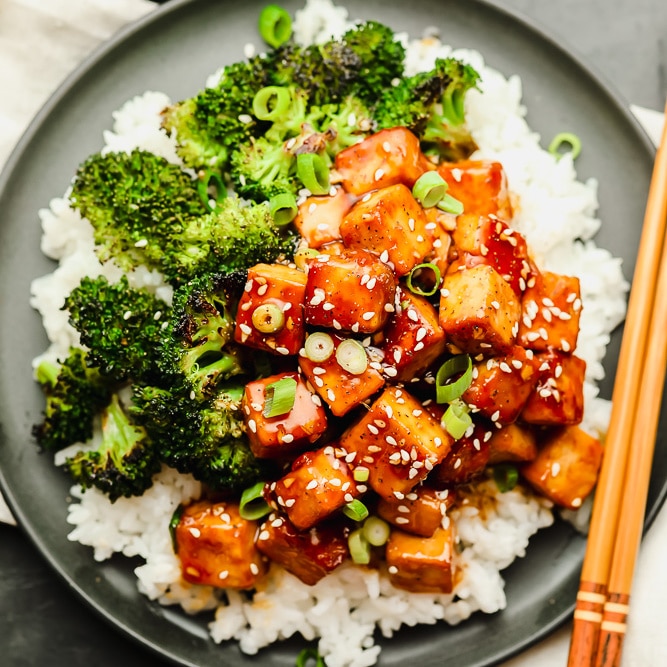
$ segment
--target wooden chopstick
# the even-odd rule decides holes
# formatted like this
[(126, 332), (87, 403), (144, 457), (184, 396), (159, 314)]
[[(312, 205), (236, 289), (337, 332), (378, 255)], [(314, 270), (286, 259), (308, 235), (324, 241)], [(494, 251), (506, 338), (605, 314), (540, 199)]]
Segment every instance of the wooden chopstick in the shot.
[[(635, 419), (640, 401), (639, 394), (645, 379), (644, 374), (653, 363), (646, 350), (657, 345), (648, 343), (652, 312), (656, 298), (656, 284), (659, 276), (667, 272), (667, 256), (662, 258), (667, 224), (667, 124), (655, 159), (634, 275), (612, 397), (612, 408), (603, 461), (595, 496), (587, 545), (576, 603), (568, 663), (568, 667), (587, 667), (595, 663), (615, 548), (621, 511), (621, 504), (626, 486), (626, 471), (630, 452), (649, 448), (652, 456), (654, 438), (638, 444), (632, 435), (636, 432)], [(625, 518), (639, 527), (640, 535), (646, 499), (637, 495), (632, 518)], [(643, 393), (642, 402), (652, 404), (658, 412), (661, 395), (656, 399), (655, 393), (649, 396)], [(627, 553), (615, 573), (634, 566), (634, 554), (629, 565)], [(620, 593), (627, 595), (630, 587), (619, 581)], [(659, 336), (664, 334), (665, 328), (652, 330)], [(608, 605), (608, 613), (617, 608)]]

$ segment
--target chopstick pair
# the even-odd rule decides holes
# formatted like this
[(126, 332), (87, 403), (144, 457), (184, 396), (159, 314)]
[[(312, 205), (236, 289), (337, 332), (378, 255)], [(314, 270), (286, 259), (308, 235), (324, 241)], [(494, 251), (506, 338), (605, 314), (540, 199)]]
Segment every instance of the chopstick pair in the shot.
[(654, 164), (612, 398), (612, 409), (602, 466), (595, 496), (588, 540), (577, 597), (568, 663), (568, 667), (618, 667), (620, 663), (635, 564), (643, 527), (647, 494), (667, 364), (667, 244), (665, 240), (667, 225), (667, 122), (665, 124)]

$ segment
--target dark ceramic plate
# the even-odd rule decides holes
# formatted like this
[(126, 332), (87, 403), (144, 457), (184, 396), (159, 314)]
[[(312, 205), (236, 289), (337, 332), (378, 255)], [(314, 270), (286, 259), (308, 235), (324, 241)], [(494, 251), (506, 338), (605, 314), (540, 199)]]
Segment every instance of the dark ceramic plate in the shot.
[[(123, 32), (99, 51), (71, 77), (38, 115), (10, 161), (0, 183), (0, 280), (3, 286), (0, 308), (0, 466), (3, 489), (20, 523), (53, 567), (86, 602), (123, 631), (177, 664), (207, 666), (224, 664), (265, 666), (291, 665), (303, 642), (288, 640), (252, 658), (242, 656), (234, 642), (219, 647), (207, 638), (206, 618), (190, 618), (174, 610), (159, 607), (137, 593), (130, 563), (122, 558), (96, 564), (89, 549), (66, 540), (67, 480), (31, 442), (30, 426), (39, 419), (43, 398), (31, 378), (30, 360), (47, 345), (38, 315), (27, 305), (30, 281), (54, 268), (39, 252), (40, 229), (36, 210), (64, 192), (79, 162), (101, 147), (102, 131), (111, 124), (111, 112), (131, 97), (148, 89), (165, 91), (175, 100), (194, 94), (218, 66), (241, 58), (246, 41), (260, 43), (254, 27), (261, 3), (250, 2), (174, 0)], [(580, 178), (598, 177), (603, 225), (597, 242), (623, 258), (627, 278), (632, 274), (653, 156), (652, 148), (622, 102), (592, 73), (551, 38), (519, 18), (478, 0), (413, 0), (407, 9), (382, 0), (347, 0), (352, 16), (378, 19), (418, 37), (426, 26), (438, 25), (446, 42), (481, 50), (487, 62), (507, 75), (517, 73), (522, 77), (529, 124), (546, 139), (565, 128), (577, 132), (586, 147), (577, 164)], [(572, 613), (585, 541), (561, 523), (535, 537), (526, 557), (506, 571), (508, 609), (492, 616), (478, 615), (455, 628), (440, 626), (404, 630), (383, 645), (380, 664), (386, 667), (410, 663), (428, 667), (442, 664), (442, 655), (459, 667), (490, 665), (516, 653), (550, 632)], [(653, 518), (666, 492), (667, 454), (665, 428), (661, 425), (648, 503), (648, 522)], [(617, 331), (608, 354), (603, 395), (609, 398), (620, 336)], [(298, 5), (292, 1), (283, 3), (291, 11)]]

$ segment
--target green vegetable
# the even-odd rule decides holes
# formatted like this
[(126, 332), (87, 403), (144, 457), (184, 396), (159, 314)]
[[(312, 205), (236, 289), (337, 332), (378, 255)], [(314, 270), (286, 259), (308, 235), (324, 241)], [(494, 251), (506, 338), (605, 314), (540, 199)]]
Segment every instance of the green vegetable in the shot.
[(576, 134), (568, 132), (563, 132), (556, 135), (552, 140), (548, 148), (548, 152), (559, 158), (562, 154), (562, 149), (569, 146), (572, 160), (575, 160), (581, 152), (582, 146), (581, 140)]
[[(469, 387), (472, 381), (472, 361), (470, 356), (466, 354), (462, 354), (452, 357), (442, 364), (436, 374), (436, 401), (439, 403), (450, 403), (461, 396)], [(459, 376), (456, 380), (449, 382), (449, 380), (457, 375)]]
[(351, 532), (348, 537), (348, 547), (350, 551), (350, 555), (354, 563), (363, 565), (369, 563), (371, 554), (370, 545), (363, 533), (363, 529), (359, 528)]
[(442, 418), (442, 425), (455, 440), (463, 437), (468, 429), (472, 424), (472, 418), (470, 417), (467, 405), (458, 398), (450, 403)]
[(239, 512), (242, 518), (250, 520), (255, 520), (261, 518), (270, 512), (271, 508), (264, 499), (263, 495), (265, 483), (261, 481), (242, 491), (239, 508)]
[(375, 516), (370, 516), (365, 521), (362, 529), (363, 535), (369, 544), (376, 547), (383, 546), (387, 541), (389, 539), (390, 531), (389, 525), (383, 520)]
[(258, 26), (261, 37), (271, 47), (277, 48), (290, 39), (292, 32), (292, 25), (291, 18), (288, 12), (280, 6), (272, 4), (264, 7), (260, 13)]
[(328, 193), (330, 188), (329, 179), (329, 170), (325, 161), (321, 156), (313, 153), (302, 153), (297, 156), (297, 176), (305, 188), (315, 195), (323, 195)]
[(289, 224), (296, 216), (298, 212), (296, 199), (292, 193), (282, 193), (273, 197), (269, 203), (270, 212), (273, 217), (275, 224), (280, 227)]
[(358, 340), (349, 338), (341, 341), (336, 350), (335, 354), (338, 364), (346, 371), (354, 375), (359, 375), (365, 372), (368, 366), (368, 357), (365, 348)]
[(519, 478), (517, 467), (510, 464), (498, 464), (493, 469), (493, 477), (498, 489), (502, 493), (504, 493), (514, 489), (518, 482)]
[(201, 199), (208, 211), (217, 211), (219, 202), (227, 196), (227, 191), (224, 183), (220, 175), (211, 169), (208, 169), (200, 173), (197, 189)]
[(316, 649), (312, 648), (305, 648), (298, 655), (295, 663), (295, 667), (309, 667), (309, 662), (314, 661), (315, 663), (313, 667), (326, 667), (325, 662)]
[(316, 332), (311, 334), (307, 337), (304, 345), (306, 357), (315, 363), (323, 362), (330, 358), (334, 351), (334, 342), (330, 335), (324, 332)]
[[(437, 265), (429, 262), (417, 265), (411, 270), (406, 279), (406, 285), (412, 293), (423, 296), (431, 296), (437, 293), (441, 282), (441, 273)], [(430, 271), (433, 275), (433, 285), (428, 290), (424, 289), (415, 283), (417, 277), (425, 270)]]
[(446, 193), (440, 201), (438, 202), (437, 207), (445, 212), (450, 213), (455, 215), (459, 215), (464, 212), (464, 208), (462, 202), (458, 200), (451, 195)]
[(445, 195), (448, 188), (448, 184), (437, 171), (427, 171), (418, 178), (412, 189), (413, 196), (421, 203), (424, 208), (430, 208), (437, 205)]
[(343, 514), (349, 518), (353, 519), (355, 521), (363, 521), (369, 514), (368, 508), (364, 504), (364, 503), (357, 499), (354, 499), (346, 504), (342, 509)]
[(290, 104), (290, 92), (287, 88), (279, 86), (267, 86), (258, 91), (253, 99), (253, 113), (259, 120), (266, 121), (275, 121), (279, 120), (285, 115), (289, 108)]
[(296, 391), (297, 383), (295, 379), (290, 377), (284, 377), (279, 380), (273, 382), (266, 386), (265, 391), (265, 404), (263, 412), (264, 417), (269, 418), (283, 415), (289, 413), (294, 406), (296, 395)]

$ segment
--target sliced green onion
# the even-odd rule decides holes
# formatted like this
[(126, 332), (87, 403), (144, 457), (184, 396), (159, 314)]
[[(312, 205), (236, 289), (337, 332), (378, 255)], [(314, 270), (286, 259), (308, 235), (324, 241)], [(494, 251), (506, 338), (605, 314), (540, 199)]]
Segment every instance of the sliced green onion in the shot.
[(510, 464), (502, 464), (494, 466), (493, 473), (494, 480), (500, 492), (504, 493), (514, 489), (518, 482), (519, 478), (519, 474), (517, 468)]
[(567, 132), (563, 132), (556, 135), (552, 140), (547, 151), (559, 159), (563, 154), (562, 149), (569, 145), (572, 160), (575, 160), (581, 152), (582, 147), (582, 143), (579, 137), (573, 133)]
[(256, 484), (246, 489), (242, 492), (239, 507), (239, 513), (241, 517), (247, 520), (256, 520), (270, 513), (271, 509), (265, 500), (263, 495), (265, 484), (264, 482), (257, 482)]
[(292, 32), (292, 22), (290, 14), (283, 8), (275, 4), (271, 4), (263, 8), (259, 16), (258, 27), (260, 35), (265, 42), (271, 47), (276, 48), (280, 46), (290, 39)]
[(315, 648), (306, 648), (299, 653), (296, 660), (295, 667), (311, 667), (308, 663), (311, 661), (315, 661), (315, 663), (312, 667), (326, 667), (325, 663), (323, 659)]
[(357, 564), (368, 564), (370, 561), (370, 544), (364, 536), (361, 528), (354, 531), (352, 531), (348, 537), (348, 546), (352, 560)]
[[(197, 187), (198, 193), (202, 201), (209, 211), (214, 211), (218, 208), (217, 204), (227, 197), (227, 190), (220, 174), (209, 169), (200, 173)], [(215, 202), (215, 206), (211, 204), (211, 200)], [(213, 194), (211, 191), (213, 185)]]
[(295, 404), (297, 383), (295, 379), (291, 377), (284, 377), (266, 386), (265, 391), (265, 404), (263, 412), (264, 417), (270, 418), (289, 413)]
[(362, 521), (370, 514), (364, 503), (357, 499), (354, 499), (345, 505), (342, 509), (344, 515), (356, 521)]
[(294, 262), (299, 269), (304, 270), (308, 264), (308, 261), (314, 259), (322, 254), (319, 250), (305, 246), (300, 246), (296, 251), (294, 255)]
[[(436, 403), (448, 403), (460, 397), (469, 387), (472, 381), (472, 361), (470, 355), (465, 354), (461, 354), (450, 358), (438, 369), (436, 376)], [(460, 376), (452, 382), (446, 383), (449, 379), (460, 374)]]
[(383, 520), (375, 516), (370, 516), (364, 523), (363, 528), (362, 526), (363, 535), (371, 546), (381, 546), (385, 544), (389, 538), (390, 532), (389, 525)]
[(455, 198), (449, 194), (445, 194), (441, 201), (436, 206), (443, 211), (449, 213), (456, 215), (460, 215), (464, 212), (464, 208), (463, 203)]
[(176, 538), (176, 530), (181, 520), (184, 509), (184, 505), (180, 504), (173, 513), (170, 519), (169, 526), (168, 525), (174, 553), (178, 553), (178, 544)]
[(424, 208), (430, 208), (436, 206), (444, 197), (448, 188), (448, 184), (437, 171), (427, 171), (418, 178), (413, 187), (412, 192), (413, 196), (419, 201)]
[(329, 169), (323, 157), (315, 153), (302, 153), (297, 155), (297, 176), (305, 188), (311, 193), (315, 195), (321, 195), (328, 194), (330, 188), (329, 177)]
[(370, 472), (368, 468), (361, 466), (359, 466), (354, 469), (353, 473), (353, 477), (356, 482), (367, 482), (369, 478), (369, 472)]
[(277, 305), (273, 303), (263, 303), (254, 310), (251, 317), (253, 325), (256, 329), (262, 333), (274, 333), (279, 331), (284, 327), (285, 321), (285, 317), (281, 308)]
[(289, 89), (278, 86), (268, 86), (259, 90), (254, 96), (252, 105), (254, 115), (260, 120), (272, 122), (284, 117), (289, 108), (291, 100)]
[(298, 212), (296, 199), (292, 193), (282, 193), (273, 197), (269, 202), (269, 209), (276, 226), (283, 226), (289, 224), (296, 216)]
[(332, 337), (328, 334), (324, 332), (316, 332), (309, 335), (306, 339), (304, 346), (306, 357), (310, 360), (317, 363), (325, 361), (330, 358), (334, 351), (334, 343)]
[(338, 346), (335, 353), (336, 359), (340, 366), (346, 371), (354, 375), (358, 375), (364, 373), (368, 366), (368, 357), (365, 349), (361, 343), (354, 339), (344, 339)]
[(461, 439), (472, 423), (472, 419), (469, 414), (467, 405), (462, 401), (458, 399), (450, 404), (444, 414), (442, 420), (442, 424), (445, 429), (454, 439)]
[[(415, 294), (423, 296), (432, 296), (438, 291), (441, 281), (441, 273), (437, 265), (430, 263), (423, 263), (416, 266), (411, 270), (406, 279), (406, 284), (409, 290)], [(432, 272), (434, 276), (434, 286), (427, 292), (413, 282), (416, 280), (415, 275), (424, 270), (428, 270)]]

